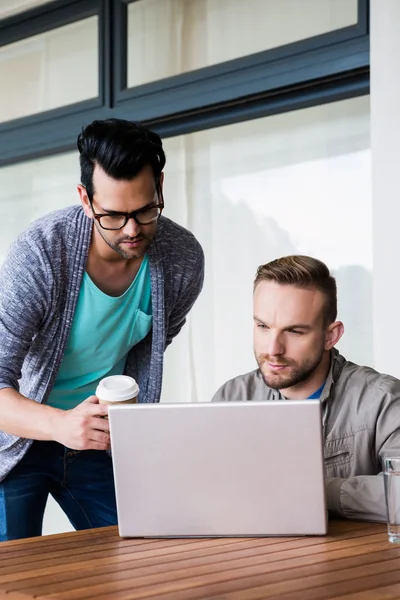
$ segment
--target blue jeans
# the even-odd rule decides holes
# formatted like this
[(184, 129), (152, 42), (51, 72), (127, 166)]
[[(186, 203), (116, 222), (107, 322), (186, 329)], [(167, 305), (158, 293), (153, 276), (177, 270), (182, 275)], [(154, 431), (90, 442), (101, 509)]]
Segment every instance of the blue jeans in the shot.
[(92, 450), (82, 451), (71, 450), (55, 442), (34, 441), (27, 453), (18, 464), (0, 484), (0, 541), (4, 541), (41, 535), (44, 512), (49, 493), (56, 500), (66, 514), (75, 529), (84, 529), (117, 524), (117, 516), (114, 483), (111, 457), (105, 452)]

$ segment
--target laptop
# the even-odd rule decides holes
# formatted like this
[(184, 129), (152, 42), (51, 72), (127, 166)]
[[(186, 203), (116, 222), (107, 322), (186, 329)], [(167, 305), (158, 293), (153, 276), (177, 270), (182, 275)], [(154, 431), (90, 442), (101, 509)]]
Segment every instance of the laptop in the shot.
[(320, 402), (313, 400), (257, 402), (110, 405), (109, 416), (120, 537), (274, 536), (321, 535), (327, 534), (327, 515), (325, 495), (322, 429)]

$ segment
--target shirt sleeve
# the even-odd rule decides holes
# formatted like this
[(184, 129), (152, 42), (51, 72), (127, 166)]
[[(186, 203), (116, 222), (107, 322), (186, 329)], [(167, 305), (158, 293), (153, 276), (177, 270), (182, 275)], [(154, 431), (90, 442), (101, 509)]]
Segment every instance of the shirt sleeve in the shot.
[(189, 282), (179, 297), (170, 315), (168, 323), (168, 328), (166, 338), (166, 348), (179, 333), (186, 321), (186, 318), (198, 297), (202, 289), (204, 280), (204, 255), (202, 250), (200, 247), (197, 263), (193, 268), (192, 276)]
[(28, 240), (20, 237), (11, 247), (0, 271), (0, 389), (9, 387), (19, 391), (18, 381), (21, 375), (22, 366), (32, 342), (40, 327), (46, 312), (46, 306), (49, 301), (49, 287), (43, 276), (43, 265), (45, 257), (40, 257)]
[(363, 475), (352, 477), (347, 479), (335, 478), (327, 478), (326, 484), (327, 508), (333, 515), (351, 519), (382, 522), (386, 522), (387, 518), (386, 513), (385, 499), (383, 477), (382, 473), (375, 475)]
[[(361, 473), (355, 476), (347, 478), (326, 478), (326, 493), (328, 510), (335, 515), (351, 519), (386, 522), (387, 518), (383, 475), (380, 467), (376, 473)], [(398, 388), (399, 382), (393, 379), (393, 389), (381, 390), (377, 403), (379, 403), (379, 409), (377, 413), (375, 429), (375, 448), (371, 450), (376, 454), (376, 462), (380, 465), (382, 456), (391, 452), (396, 456), (400, 456), (400, 396)], [(361, 455), (357, 460), (362, 464), (363, 459)]]

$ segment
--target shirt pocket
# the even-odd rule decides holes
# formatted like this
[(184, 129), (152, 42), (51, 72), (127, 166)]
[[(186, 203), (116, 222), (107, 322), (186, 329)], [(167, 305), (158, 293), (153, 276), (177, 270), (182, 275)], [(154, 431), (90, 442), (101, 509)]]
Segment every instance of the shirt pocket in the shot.
[(152, 328), (152, 316), (147, 314), (143, 312), (139, 309), (137, 309), (135, 314), (133, 326), (131, 332), (129, 344), (131, 348), (137, 344), (144, 339)]
[(346, 438), (326, 441), (324, 451), (325, 471), (327, 477), (348, 477), (350, 472), (353, 458), (353, 446), (354, 448), (353, 438), (347, 436)]

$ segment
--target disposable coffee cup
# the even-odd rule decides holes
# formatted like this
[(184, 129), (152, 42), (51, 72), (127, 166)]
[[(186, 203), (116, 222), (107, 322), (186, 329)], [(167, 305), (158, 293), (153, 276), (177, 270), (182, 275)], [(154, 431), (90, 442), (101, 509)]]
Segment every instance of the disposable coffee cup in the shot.
[(96, 396), (98, 397), (100, 404), (114, 405), (123, 404), (136, 404), (138, 400), (139, 387), (136, 381), (131, 377), (124, 375), (117, 375), (104, 378), (100, 381), (96, 389)]

